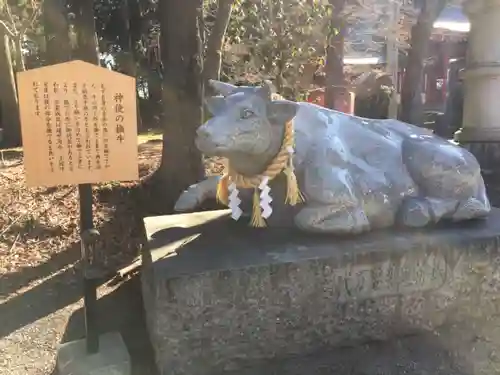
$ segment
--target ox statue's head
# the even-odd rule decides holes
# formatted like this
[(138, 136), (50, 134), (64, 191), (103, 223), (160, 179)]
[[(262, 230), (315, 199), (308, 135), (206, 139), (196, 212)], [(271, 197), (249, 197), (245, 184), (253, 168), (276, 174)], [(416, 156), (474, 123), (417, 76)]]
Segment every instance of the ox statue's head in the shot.
[(295, 116), (297, 109), (297, 104), (289, 101), (271, 101), (272, 90), (270, 83), (266, 83), (261, 87), (239, 87), (218, 81), (211, 80), (210, 84), (218, 95), (207, 99), (206, 105), (213, 117), (204, 124), (198, 128), (196, 142), (198, 149), (207, 156), (220, 156), (230, 158), (234, 156), (241, 156), (246, 155), (250, 157), (267, 153), (273, 146), (273, 140), (282, 137), (285, 123)]

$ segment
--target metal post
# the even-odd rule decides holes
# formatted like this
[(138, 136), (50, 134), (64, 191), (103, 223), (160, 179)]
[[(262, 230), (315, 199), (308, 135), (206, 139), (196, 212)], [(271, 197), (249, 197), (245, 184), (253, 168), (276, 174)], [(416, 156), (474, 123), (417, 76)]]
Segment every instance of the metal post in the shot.
[(86, 338), (86, 346), (88, 354), (93, 354), (99, 352), (99, 337), (97, 327), (97, 288), (100, 275), (97, 271), (96, 252), (96, 244), (100, 234), (93, 228), (93, 205), (92, 188), (90, 184), (79, 184), (80, 218), (81, 255), (83, 270), (83, 285), (84, 307)]
[(97, 279), (85, 276), (84, 277), (83, 281), (84, 297), (84, 309), (85, 321), (86, 343), (87, 354), (96, 354), (99, 350), (99, 338), (97, 326)]
[(80, 184), (78, 187), (79, 191), (80, 211), (80, 229), (82, 233), (88, 230), (93, 229), (93, 204), (92, 189), (90, 184)]

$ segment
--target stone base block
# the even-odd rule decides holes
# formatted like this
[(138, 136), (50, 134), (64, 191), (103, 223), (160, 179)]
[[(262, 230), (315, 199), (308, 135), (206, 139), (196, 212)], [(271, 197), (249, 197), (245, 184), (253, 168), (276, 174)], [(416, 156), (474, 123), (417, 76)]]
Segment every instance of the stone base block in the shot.
[(100, 337), (100, 350), (97, 354), (88, 355), (86, 351), (86, 343), (84, 339), (63, 344), (59, 347), (56, 363), (56, 367), (59, 375), (131, 375), (131, 363), (128, 351), (120, 334), (115, 332), (105, 334)]
[(388, 231), (347, 238), (302, 234), (298, 232), (248, 228), (245, 224), (232, 222), (227, 211), (221, 211), (145, 218), (148, 247), (143, 253), (142, 287), (148, 328), (160, 374), (180, 374), (201, 375), (235, 373), (261, 360), (301, 356), (330, 347), (349, 345), (374, 340), (382, 340), (424, 330), (433, 330), (446, 322), (469, 317), (485, 317), (500, 312), (500, 210), (495, 208), (488, 219), (421, 231)]

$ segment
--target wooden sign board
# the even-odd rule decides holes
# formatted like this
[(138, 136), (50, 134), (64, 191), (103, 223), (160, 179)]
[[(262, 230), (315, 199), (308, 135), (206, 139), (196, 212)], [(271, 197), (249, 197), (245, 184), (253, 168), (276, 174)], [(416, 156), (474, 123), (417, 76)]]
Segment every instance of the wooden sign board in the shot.
[(116, 181), (129, 181), (138, 179), (138, 159), (136, 103), (136, 84), (134, 78), (82, 61), (64, 63), (18, 73), (18, 88), (26, 180), (28, 186), (49, 186)]

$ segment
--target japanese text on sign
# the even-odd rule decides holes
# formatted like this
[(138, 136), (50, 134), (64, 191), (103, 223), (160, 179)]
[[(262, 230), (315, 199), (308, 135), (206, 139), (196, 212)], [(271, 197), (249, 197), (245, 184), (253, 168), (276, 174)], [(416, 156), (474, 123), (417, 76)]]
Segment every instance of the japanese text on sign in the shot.
[[(26, 173), (28, 185), (51, 185), (102, 182), (116, 180), (133, 180), (138, 178), (137, 161), (137, 145), (135, 79), (80, 61), (67, 63), (20, 73), (18, 79)], [(81, 69), (93, 70), (86, 74)], [(77, 77), (88, 78), (84, 82)]]

